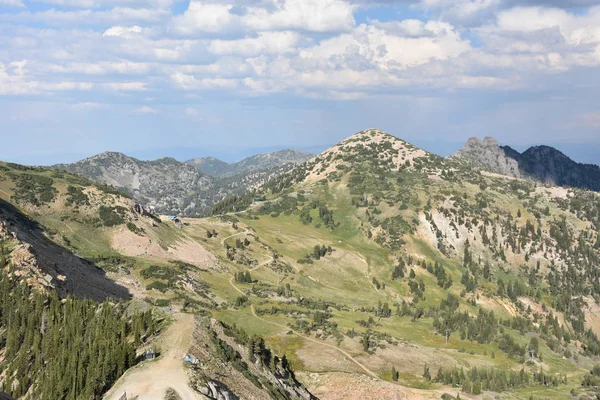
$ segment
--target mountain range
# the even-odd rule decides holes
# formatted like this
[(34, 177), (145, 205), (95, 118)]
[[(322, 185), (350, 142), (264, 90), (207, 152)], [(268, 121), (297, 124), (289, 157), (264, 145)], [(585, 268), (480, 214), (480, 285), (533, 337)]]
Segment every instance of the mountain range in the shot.
[[(0, 385), (15, 398), (103, 398), (111, 400), (149, 396), (168, 399), (416, 399), (581, 399), (594, 398), (600, 385), (600, 194), (586, 189), (559, 186), (532, 175), (531, 169), (492, 139), (472, 140), (459, 154), (445, 159), (377, 129), (367, 129), (351, 136), (310, 159), (278, 171), (261, 182), (214, 202), (205, 217), (170, 219), (135, 206), (145, 196), (169, 196), (168, 185), (199, 185), (237, 177), (210, 177), (193, 166), (168, 159), (146, 162), (111, 153), (78, 165), (92, 180), (60, 170), (0, 163), (0, 287), (13, 295), (0, 297), (1, 366)], [(557, 165), (573, 165), (551, 151), (558, 161), (538, 160), (556, 176), (565, 174)], [(143, 184), (162, 179), (155, 192), (142, 192)], [(230, 168), (208, 159), (214, 175)]]
[(70, 164), (59, 164), (51, 167), (82, 176), (100, 183), (111, 185), (121, 189), (146, 206), (152, 207), (157, 212), (168, 214), (180, 214), (188, 216), (196, 216), (204, 214), (217, 202), (230, 195), (240, 194), (263, 183), (269, 179), (285, 172), (295, 165), (311, 158), (311, 154), (289, 149), (269, 153), (256, 155), (231, 164), (212, 158), (197, 158), (183, 163), (171, 158), (163, 158), (152, 161), (144, 161), (116, 152), (107, 152)]

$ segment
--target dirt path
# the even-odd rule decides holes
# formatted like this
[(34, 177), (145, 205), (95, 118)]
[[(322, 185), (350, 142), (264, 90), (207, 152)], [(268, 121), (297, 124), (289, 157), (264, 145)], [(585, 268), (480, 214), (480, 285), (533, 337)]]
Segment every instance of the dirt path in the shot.
[(226, 240), (227, 240), (233, 237), (244, 234), (246, 234), (249, 232), (246, 230), (241, 231), (243, 232), (238, 232), (234, 234), (224, 238), (221, 240), (221, 244), (224, 245)]
[(253, 304), (251, 304), (250, 307), (253, 316), (263, 322), (283, 328), (288, 330), (292, 332), (293, 334), (311, 342), (334, 349), (342, 354), (372, 377), (378, 380), (380, 379), (376, 374), (361, 363), (344, 350), (319, 340), (313, 339), (298, 332), (284, 325), (271, 321), (265, 319), (257, 315)]
[[(283, 328), (304, 339), (311, 342), (334, 349), (342, 354), (358, 366), (369, 375), (374, 378), (379, 380), (380, 379), (376, 374), (345, 351), (337, 347), (324, 342), (319, 340), (313, 339), (294, 330), (289, 328), (289, 327), (275, 322), (264, 319), (256, 314), (255, 309), (253, 304), (251, 304), (250, 307), (252, 315), (259, 320), (266, 323)], [(234, 283), (234, 277), (231, 277), (229, 281), (230, 285), (237, 291), (243, 295), (247, 295), (237, 287)], [(257, 269), (264, 265), (269, 264), (266, 262), (254, 268), (253, 270)]]
[(178, 314), (172, 324), (162, 336), (160, 344), (162, 353), (157, 361), (151, 361), (125, 374), (105, 396), (103, 400), (118, 400), (126, 392), (129, 399), (139, 395), (138, 400), (164, 400), (166, 389), (171, 388), (176, 391), (182, 400), (199, 400), (205, 398), (194, 391), (188, 384), (189, 380), (182, 361), (183, 355), (189, 350), (195, 325), (194, 316), (187, 314)]
[[(274, 261), (274, 257), (270, 257), (270, 259), (249, 270), (251, 272), (253, 272), (266, 265)], [(246, 294), (237, 287), (234, 283), (234, 276), (232, 276), (229, 281), (230, 284), (236, 291), (245, 296)], [(228, 238), (224, 239), (225, 240)]]

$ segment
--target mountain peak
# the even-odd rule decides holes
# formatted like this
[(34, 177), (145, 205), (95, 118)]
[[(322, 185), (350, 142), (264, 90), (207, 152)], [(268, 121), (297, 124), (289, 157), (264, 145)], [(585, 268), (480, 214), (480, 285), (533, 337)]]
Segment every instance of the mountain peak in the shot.
[(365, 161), (371, 164), (397, 171), (404, 167), (409, 167), (417, 159), (431, 156), (431, 154), (409, 143), (379, 129), (368, 129), (356, 133), (328, 149), (308, 162), (307, 171), (309, 180), (320, 180), (337, 171), (350, 168), (355, 164)]
[(499, 145), (498, 141), (492, 137), (486, 136), (483, 140), (473, 137), (469, 138), (464, 146), (453, 157), (469, 160), (474, 163), (476, 166), (488, 171), (517, 178), (522, 178), (518, 162), (508, 156), (505, 152)]

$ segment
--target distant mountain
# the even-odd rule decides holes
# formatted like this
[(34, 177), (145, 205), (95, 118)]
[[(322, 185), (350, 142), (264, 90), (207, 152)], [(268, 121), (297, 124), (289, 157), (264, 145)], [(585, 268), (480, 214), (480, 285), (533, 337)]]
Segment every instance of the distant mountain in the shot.
[(191, 165), (199, 169), (203, 173), (210, 176), (219, 176), (228, 170), (230, 166), (230, 164), (224, 161), (217, 159), (213, 157), (205, 157), (203, 158), (196, 158), (188, 161), (185, 163)]
[(512, 157), (500, 147), (496, 139), (490, 137), (486, 137), (482, 140), (472, 137), (467, 142), (455, 155), (455, 157), (469, 160), (482, 169), (508, 176), (522, 178), (523, 176), (520, 170), (518, 161)]
[(600, 167), (596, 165), (577, 163), (555, 148), (547, 146), (534, 146), (522, 153), (508, 146), (499, 146), (497, 139), (487, 137), (482, 140), (475, 138), (470, 138), (462, 149), (455, 154), (455, 158), (466, 160), (483, 170), (517, 178), (531, 179), (554, 185), (574, 187), (600, 191)]
[(53, 168), (69, 172), (103, 183), (124, 189), (128, 192), (138, 201), (150, 206), (154, 206), (158, 212), (182, 212), (191, 206), (196, 208), (203, 201), (193, 194), (205, 192), (213, 186), (213, 182), (211, 178), (204, 175), (196, 168), (171, 158), (164, 158), (153, 161), (144, 161), (116, 152), (106, 152), (90, 157), (72, 164), (61, 164), (53, 166)]
[(221, 178), (267, 170), (289, 164), (300, 164), (312, 158), (312, 154), (292, 149), (284, 149), (278, 151), (252, 156), (235, 163), (227, 163), (212, 157), (198, 158), (187, 161), (186, 163), (194, 166), (207, 175)]
[(505, 145), (503, 148), (507, 156), (517, 161), (520, 169), (524, 175), (543, 182), (556, 185), (583, 188), (596, 191), (600, 191), (600, 167), (597, 165), (577, 163), (555, 148), (547, 146), (534, 146), (521, 153)]
[(152, 206), (158, 213), (177, 214), (196, 216), (204, 214), (216, 203), (227, 196), (245, 193), (249, 189), (255, 188), (291, 169), (296, 165), (312, 157), (310, 154), (288, 149), (249, 157), (239, 162), (230, 164), (212, 157), (194, 159), (184, 163), (171, 158), (163, 158), (152, 161), (144, 161), (116, 152), (105, 152), (71, 164), (59, 164), (52, 167), (82, 176), (97, 182), (114, 186), (124, 190), (145, 206)]

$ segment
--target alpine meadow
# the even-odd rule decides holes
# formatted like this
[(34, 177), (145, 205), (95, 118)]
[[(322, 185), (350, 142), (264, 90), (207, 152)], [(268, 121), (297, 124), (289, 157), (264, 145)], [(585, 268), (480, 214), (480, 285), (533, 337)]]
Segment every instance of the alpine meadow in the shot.
[(600, 33), (600, 1), (587, 0), (0, 0), (0, 400), (559, 400), (600, 400)]

